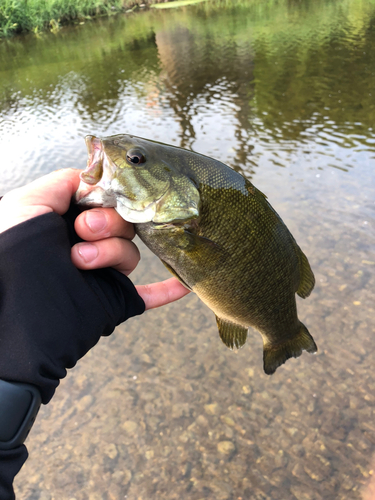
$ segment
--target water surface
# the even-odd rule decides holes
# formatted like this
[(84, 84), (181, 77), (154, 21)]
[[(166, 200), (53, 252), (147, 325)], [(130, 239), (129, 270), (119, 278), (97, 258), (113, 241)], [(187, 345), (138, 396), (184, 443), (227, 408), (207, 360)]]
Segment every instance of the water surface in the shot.
[[(0, 43), (0, 135), (2, 155), (0, 190), (1, 194), (57, 168), (86, 166), (84, 136), (130, 133), (191, 149), (218, 158), (250, 178), (277, 210), (310, 260), (318, 284), (308, 300), (298, 300), (299, 316), (318, 343), (319, 353), (290, 360), (270, 378), (262, 371), (262, 343), (259, 334), (251, 331), (246, 346), (236, 353), (225, 348), (218, 336), (214, 316), (192, 293), (179, 302), (129, 321), (87, 355), (62, 383), (51, 403), (42, 409), (28, 441), (30, 457), (15, 482), (19, 498), (28, 500), (85, 499), (297, 500), (375, 499), (371, 478), (375, 470), (375, 308), (374, 203), (375, 181), (375, 3), (371, 1), (236, 1), (209, 2), (174, 10), (141, 12), (63, 29), (59, 33), (17, 38)], [(136, 283), (145, 283), (169, 277), (157, 258), (142, 246), (142, 262), (132, 276)]]

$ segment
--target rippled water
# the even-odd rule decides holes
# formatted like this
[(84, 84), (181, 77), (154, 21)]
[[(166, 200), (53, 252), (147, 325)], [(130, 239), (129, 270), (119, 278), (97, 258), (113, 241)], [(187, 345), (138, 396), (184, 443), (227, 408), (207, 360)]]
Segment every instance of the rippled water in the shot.
[[(375, 469), (375, 355), (374, 300), (375, 278), (374, 236), (375, 148), (375, 1), (232, 1), (209, 1), (182, 9), (141, 12), (63, 29), (57, 33), (15, 39), (0, 43), (0, 136), (2, 156), (0, 194), (56, 168), (86, 166), (84, 136), (130, 133), (188, 148), (220, 159), (248, 177), (262, 190), (282, 217), (309, 258), (317, 280), (313, 294), (306, 301), (298, 300), (299, 316), (315, 338), (320, 352), (289, 361), (270, 378), (263, 374), (261, 337), (255, 331), (240, 352), (230, 352), (219, 340), (213, 314), (192, 294), (172, 305), (129, 321), (93, 350), (63, 382), (51, 404), (43, 409), (28, 441), (31, 456), (15, 482), (21, 499), (193, 499), (237, 500), (374, 499), (375, 491), (371, 482)], [(143, 283), (169, 277), (159, 260), (142, 247), (142, 260), (132, 279)]]

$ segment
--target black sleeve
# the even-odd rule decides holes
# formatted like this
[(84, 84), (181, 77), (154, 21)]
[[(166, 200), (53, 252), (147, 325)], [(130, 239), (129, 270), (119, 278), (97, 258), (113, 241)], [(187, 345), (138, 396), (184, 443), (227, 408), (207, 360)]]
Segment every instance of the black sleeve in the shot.
[(24, 444), (13, 450), (0, 450), (0, 500), (14, 500), (15, 498), (13, 487), (13, 479), (19, 471), (29, 455)]
[[(72, 207), (64, 217), (51, 213), (31, 219), (0, 234), (0, 379), (29, 383), (39, 387), (44, 405), (50, 400), (61, 378), (65, 377), (67, 368), (72, 368), (81, 357), (98, 342), (100, 336), (110, 334), (118, 324), (133, 316), (144, 312), (145, 306), (131, 281), (125, 276), (113, 269), (105, 269), (90, 271), (80, 271), (72, 264), (70, 256), (71, 246), (79, 240), (73, 229), (74, 219), (78, 212)], [(23, 445), (15, 450), (0, 453), (0, 500), (10, 500), (14, 498), (12, 487), (13, 478), (27, 458), (27, 451)]]

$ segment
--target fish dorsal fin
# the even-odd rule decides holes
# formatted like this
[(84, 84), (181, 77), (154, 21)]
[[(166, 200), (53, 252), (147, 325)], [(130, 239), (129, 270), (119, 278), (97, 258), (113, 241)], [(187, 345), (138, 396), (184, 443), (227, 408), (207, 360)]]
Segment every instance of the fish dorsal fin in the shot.
[(279, 366), (285, 363), (286, 360), (292, 357), (298, 358), (301, 355), (303, 350), (305, 350), (310, 353), (314, 353), (317, 351), (317, 347), (312, 337), (305, 326), (300, 322), (298, 332), (293, 337), (282, 343), (274, 345), (269, 342), (264, 342), (263, 351), (264, 370), (266, 374), (270, 375), (274, 373)]
[(265, 199), (267, 199), (267, 195), (266, 195), (252, 184), (248, 179), (245, 179), (246, 183), (246, 188), (250, 195), (256, 196), (260, 195)]
[(224, 320), (216, 316), (216, 319), (220, 337), (223, 342), (228, 348), (233, 349), (234, 347), (241, 348), (245, 344), (247, 336), (248, 328), (241, 325)]
[(315, 283), (315, 278), (307, 258), (297, 244), (295, 242), (295, 250), (298, 258), (299, 266), (300, 282), (298, 287), (297, 294), (302, 298), (307, 298), (313, 290)]

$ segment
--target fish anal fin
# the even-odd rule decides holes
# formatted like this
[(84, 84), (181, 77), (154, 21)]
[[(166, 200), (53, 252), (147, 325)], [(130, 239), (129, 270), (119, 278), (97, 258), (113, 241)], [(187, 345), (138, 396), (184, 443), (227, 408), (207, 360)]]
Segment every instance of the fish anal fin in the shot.
[(286, 360), (292, 357), (298, 358), (301, 355), (303, 350), (305, 350), (310, 353), (314, 353), (317, 352), (317, 347), (312, 337), (305, 326), (301, 322), (299, 331), (295, 336), (283, 343), (275, 345), (265, 342), (264, 345), (263, 359), (264, 363), (264, 372), (269, 375), (273, 374), (280, 365), (284, 364)]
[(233, 349), (234, 347), (241, 348), (245, 344), (247, 337), (248, 328), (238, 324), (230, 322), (216, 316), (216, 319), (220, 337), (223, 342), (228, 348)]
[(296, 252), (298, 257), (300, 276), (300, 282), (297, 290), (297, 294), (302, 298), (307, 298), (313, 290), (315, 283), (315, 278), (307, 258), (297, 244), (295, 244), (296, 248)]
[(167, 263), (164, 260), (160, 259), (161, 261), (171, 274), (177, 278), (188, 290), (192, 291), (192, 288), (186, 284), (186, 283), (171, 266)]

